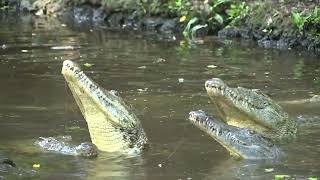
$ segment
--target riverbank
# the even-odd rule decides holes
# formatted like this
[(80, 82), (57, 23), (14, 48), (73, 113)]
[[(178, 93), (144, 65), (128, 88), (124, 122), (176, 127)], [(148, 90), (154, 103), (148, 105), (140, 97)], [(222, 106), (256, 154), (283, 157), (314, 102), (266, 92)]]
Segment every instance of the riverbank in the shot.
[(198, 43), (201, 37), (209, 35), (216, 35), (223, 39), (230, 39), (234, 38), (249, 39), (256, 41), (259, 46), (266, 48), (291, 49), (303, 49), (313, 52), (320, 53), (320, 9), (318, 0), (304, 2), (298, 1), (235, 1), (219, 0), (215, 1), (187, 0), (170, 0), (165, 2), (157, 0), (128, 0), (124, 1), (104, 0), (24, 0), (21, 1), (11, 0), (5, 3), (1, 3), (3, 8), (9, 6), (14, 7), (20, 10), (31, 12), (38, 16), (56, 16), (63, 20), (67, 17), (72, 17), (80, 24), (90, 23), (115, 28), (142, 31), (154, 32), (160, 35), (162, 39), (171, 40), (176, 40), (179, 36), (186, 39), (190, 44), (194, 44)]

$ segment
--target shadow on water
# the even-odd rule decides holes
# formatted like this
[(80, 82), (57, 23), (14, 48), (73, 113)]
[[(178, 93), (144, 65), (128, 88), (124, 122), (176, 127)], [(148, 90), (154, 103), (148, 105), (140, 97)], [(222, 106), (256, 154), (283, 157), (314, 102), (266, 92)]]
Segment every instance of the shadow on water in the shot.
[[(89, 28), (84, 30), (72, 23), (64, 25), (54, 19), (26, 16), (16, 17), (10, 14), (0, 13), (0, 82), (1, 86), (0, 107), (0, 155), (14, 160), (18, 166), (31, 171), (33, 163), (40, 163), (41, 167), (35, 170), (35, 176), (44, 179), (248, 179), (272, 179), (275, 174), (287, 174), (297, 178), (320, 176), (319, 145), (319, 126), (305, 127), (301, 128), (297, 140), (282, 147), (286, 154), (283, 158), (275, 161), (238, 161), (231, 158), (224, 148), (186, 121), (189, 111), (202, 109), (215, 114), (203, 87), (206, 79), (219, 76), (232, 86), (242, 86), (250, 88), (261, 89), (278, 101), (308, 98), (314, 94), (319, 94), (320, 82), (320, 66), (319, 57), (302, 52), (261, 49), (244, 42), (233, 42), (215, 39), (207, 40), (205, 44), (193, 49), (184, 48), (177, 42), (167, 42), (141, 38), (134, 32), (111, 32), (99, 29)], [(68, 59), (73, 59), (81, 64), (90, 63), (92, 67), (83, 67), (87, 74), (106, 89), (115, 89), (135, 108), (151, 143), (151, 148), (139, 157), (128, 157), (103, 153), (96, 159), (88, 159), (45, 152), (32, 146), (32, 141), (41, 136), (71, 135), (75, 142), (89, 141), (89, 136), (86, 124), (79, 111), (60, 74), (62, 61)], [(317, 106), (285, 105), (284, 108), (295, 118), (302, 115), (309, 118), (320, 116)]]

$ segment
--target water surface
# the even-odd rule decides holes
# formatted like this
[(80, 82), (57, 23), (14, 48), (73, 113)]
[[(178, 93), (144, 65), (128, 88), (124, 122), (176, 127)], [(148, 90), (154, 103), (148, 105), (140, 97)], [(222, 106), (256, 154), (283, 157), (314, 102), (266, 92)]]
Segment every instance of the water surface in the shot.
[[(214, 109), (205, 92), (204, 81), (213, 77), (220, 77), (232, 86), (242, 86), (262, 90), (278, 101), (302, 99), (320, 93), (320, 58), (307, 52), (266, 49), (257, 48), (249, 42), (224, 41), (213, 38), (193, 49), (184, 46), (177, 42), (166, 42), (143, 38), (135, 32), (125, 32), (109, 31), (99, 28), (86, 28), (70, 23), (66, 26), (55, 20), (0, 13), (0, 82), (1, 86), (0, 105), (0, 155), (13, 159), (18, 166), (30, 172), (34, 163), (40, 163), (42, 167), (33, 171), (34, 178), (49, 179), (255, 179), (271, 179), (277, 174), (285, 174), (302, 179), (313, 176), (320, 177), (320, 126), (315, 125), (301, 128), (297, 140), (281, 147), (287, 155), (278, 161), (239, 161), (231, 158), (227, 151), (219, 144), (189, 123), (186, 119), (190, 110), (204, 109), (213, 115)], [(98, 158), (90, 159), (62, 155), (43, 151), (33, 146), (32, 142), (40, 136), (48, 136), (71, 135), (75, 143), (90, 140), (86, 124), (71, 95), (60, 72), (62, 63), (65, 59), (71, 59), (81, 64), (89, 63), (94, 65), (89, 68), (83, 67), (86, 73), (103, 87), (119, 91), (122, 97), (135, 108), (137, 114), (141, 120), (152, 147), (139, 157), (128, 157), (115, 154), (101, 153)], [(283, 105), (293, 118), (301, 116), (313, 119), (320, 116), (317, 105)], [(73, 46), (73, 49), (54, 49), (58, 46)], [(9, 174), (0, 172), (0, 178)], [(18, 174), (12, 174), (12, 178), (19, 178)]]

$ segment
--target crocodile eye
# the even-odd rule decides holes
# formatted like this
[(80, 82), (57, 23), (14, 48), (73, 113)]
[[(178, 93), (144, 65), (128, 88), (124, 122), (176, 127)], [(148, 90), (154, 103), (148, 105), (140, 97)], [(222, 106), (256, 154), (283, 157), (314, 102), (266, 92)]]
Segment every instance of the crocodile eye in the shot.
[(252, 130), (248, 130), (248, 132), (250, 135), (254, 135), (256, 133)]

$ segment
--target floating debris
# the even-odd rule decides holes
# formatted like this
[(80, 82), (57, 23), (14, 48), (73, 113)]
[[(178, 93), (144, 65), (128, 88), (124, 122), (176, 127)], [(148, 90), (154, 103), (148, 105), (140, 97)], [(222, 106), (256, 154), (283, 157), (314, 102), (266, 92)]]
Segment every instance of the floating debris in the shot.
[(86, 67), (89, 68), (91, 67), (95, 64), (86, 63), (82, 65)]
[(207, 65), (207, 68), (216, 68), (218, 66), (214, 65)]
[(146, 69), (148, 67), (144, 66), (140, 66), (140, 67), (137, 68), (139, 69)]
[(36, 163), (31, 166), (36, 169), (37, 169), (41, 167), (42, 166), (38, 163)]
[(54, 46), (49, 49), (56, 50), (71, 50), (80, 48), (81, 47), (77, 47), (68, 45), (69, 46)]
[(184, 78), (179, 78), (178, 81), (179, 83), (183, 83), (184, 82)]
[(265, 169), (265, 172), (273, 172), (274, 170), (274, 168), (269, 168)]
[(145, 92), (149, 89), (148, 88), (144, 88), (144, 89), (139, 88), (138, 90), (137, 88), (137, 91), (141, 92)]
[(183, 22), (188, 18), (186, 16), (182, 16), (181, 18), (180, 16), (179, 22)]
[(154, 64), (159, 63), (163, 63), (167, 61), (163, 58), (158, 58), (152, 63), (156, 63)]
[(287, 178), (291, 178), (290, 177), (289, 175), (275, 175), (274, 178), (276, 180), (283, 180)]

